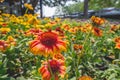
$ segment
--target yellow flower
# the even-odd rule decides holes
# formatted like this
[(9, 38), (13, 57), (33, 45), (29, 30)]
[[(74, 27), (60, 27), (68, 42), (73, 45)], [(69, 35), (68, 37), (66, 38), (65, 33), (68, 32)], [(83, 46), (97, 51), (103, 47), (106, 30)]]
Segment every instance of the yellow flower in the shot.
[(3, 34), (5, 34), (11, 31), (11, 29), (9, 28), (0, 28), (0, 32)]
[(7, 39), (6, 43), (7, 41), (7, 43), (12, 45), (16, 45), (16, 41), (12, 36), (8, 36)]
[(33, 10), (33, 8), (31, 4), (25, 3), (24, 6), (29, 9), (32, 10)]
[(10, 14), (4, 13), (1, 14), (3, 15), (1, 16), (10, 17)]
[(56, 23), (57, 22), (60, 22), (61, 19), (59, 18), (55, 18)]

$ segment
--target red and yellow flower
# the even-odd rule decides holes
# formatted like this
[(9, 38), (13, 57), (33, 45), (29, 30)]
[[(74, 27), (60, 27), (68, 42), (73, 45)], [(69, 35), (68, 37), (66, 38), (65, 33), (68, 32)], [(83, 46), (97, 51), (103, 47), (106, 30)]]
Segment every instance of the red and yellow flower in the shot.
[(0, 51), (5, 51), (8, 47), (9, 46), (6, 41), (2, 40), (0, 40)]
[(53, 58), (53, 59), (62, 60), (64, 61), (65, 60), (64, 56), (60, 53), (58, 53), (54, 55)]
[(96, 27), (94, 27), (93, 30), (93, 34), (100, 37), (103, 35), (103, 31), (100, 29)]
[(78, 79), (81, 80), (94, 80), (89, 76), (82, 76)]
[(9, 28), (0, 28), (0, 32), (3, 34), (5, 34), (11, 31), (11, 29)]
[(66, 42), (59, 38), (58, 34), (54, 32), (50, 31), (48, 31), (43, 33), (42, 33), (34, 40), (30, 42), (30, 49), (33, 54), (37, 55), (41, 55), (46, 56), (46, 57), (50, 55), (51, 56), (52, 56), (56, 53), (60, 53), (61, 51), (65, 51), (66, 49)]
[(101, 25), (105, 23), (105, 19), (98, 17), (92, 16), (91, 18), (92, 22), (98, 25)]
[[(49, 62), (43, 62), (43, 64), (41, 68), (38, 69), (40, 70), (38, 70), (41, 75), (43, 80), (51, 80), (52, 77), (54, 77), (54, 80), (59, 80), (59, 78), (57, 77), (61, 76), (63, 78), (65, 74), (66, 67), (65, 66), (64, 61), (60, 60), (52, 59), (52, 60), (47, 61)], [(52, 71), (52, 75), (51, 73)], [(51, 70), (51, 71), (50, 72), (50, 70)]]
[(34, 28), (27, 30), (25, 33), (26, 36), (34, 35), (38, 35), (42, 33), (42, 30), (40, 29), (35, 29)]
[(120, 43), (120, 37), (116, 37), (115, 39), (114, 37), (114, 42), (116, 43)]
[(82, 50), (83, 48), (83, 46), (78, 44), (74, 44), (74, 49), (77, 50)]
[(15, 40), (12, 36), (8, 36), (7, 39), (6, 43), (7, 41), (7, 43), (15, 46), (16, 44), (16, 38)]

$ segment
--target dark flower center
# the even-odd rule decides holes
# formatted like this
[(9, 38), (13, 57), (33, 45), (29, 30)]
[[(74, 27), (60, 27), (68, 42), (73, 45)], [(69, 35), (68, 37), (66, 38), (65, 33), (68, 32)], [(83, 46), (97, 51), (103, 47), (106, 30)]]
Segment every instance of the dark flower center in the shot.
[(60, 65), (56, 60), (52, 60), (51, 62), (50, 60), (50, 66), (53, 73), (55, 73), (59, 72), (60, 66)]
[(100, 34), (100, 30), (97, 28), (94, 29), (97, 34)]
[(41, 35), (41, 39), (40, 40), (42, 44), (48, 47), (51, 47), (55, 45), (57, 41), (57, 35), (53, 33), (49, 33), (51, 32), (47, 33), (49, 32), (45, 33)]

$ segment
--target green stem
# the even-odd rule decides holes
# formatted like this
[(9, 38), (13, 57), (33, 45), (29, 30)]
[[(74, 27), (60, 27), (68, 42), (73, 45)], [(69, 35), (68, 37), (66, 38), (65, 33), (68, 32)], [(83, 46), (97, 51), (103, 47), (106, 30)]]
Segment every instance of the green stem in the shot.
[(28, 7), (25, 12), (26, 15), (28, 11)]
[(84, 47), (89, 37), (92, 30), (92, 28), (88, 33), (88, 34), (85, 39), (83, 43), (83, 48), (80, 53), (78, 57), (78, 66), (80, 62), (79, 63), (81, 56), (82, 54), (83, 56), (84, 48)]
[[(83, 43), (83, 48), (79, 54), (78, 57), (78, 59), (76, 67), (77, 72), (79, 72), (79, 69), (78, 68), (80, 63), (80, 59), (83, 54), (84, 50), (84, 47), (89, 37), (92, 30), (92, 28), (88, 33)], [(78, 75), (76, 75), (76, 80), (78, 79)]]
[(47, 57), (48, 69), (49, 69), (51, 76), (52, 74), (52, 79), (55, 80), (55, 77), (52, 71), (49, 61), (49, 57)]

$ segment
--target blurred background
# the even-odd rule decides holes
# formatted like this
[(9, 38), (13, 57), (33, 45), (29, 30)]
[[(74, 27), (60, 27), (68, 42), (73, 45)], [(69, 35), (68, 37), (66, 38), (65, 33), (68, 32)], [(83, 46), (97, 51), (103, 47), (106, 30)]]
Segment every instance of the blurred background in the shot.
[(32, 14), (36, 13), (40, 14), (40, 17), (48, 17), (55, 18), (53, 17), (68, 18), (89, 18), (94, 15), (97, 16), (101, 17), (112, 18), (119, 19), (120, 15), (120, 0), (0, 0), (0, 9), (1, 13), (5, 13), (16, 14), (17, 16), (25, 14), (26, 8), (24, 6), (25, 3), (31, 4), (34, 10), (29, 10), (29, 13), (33, 13)]

